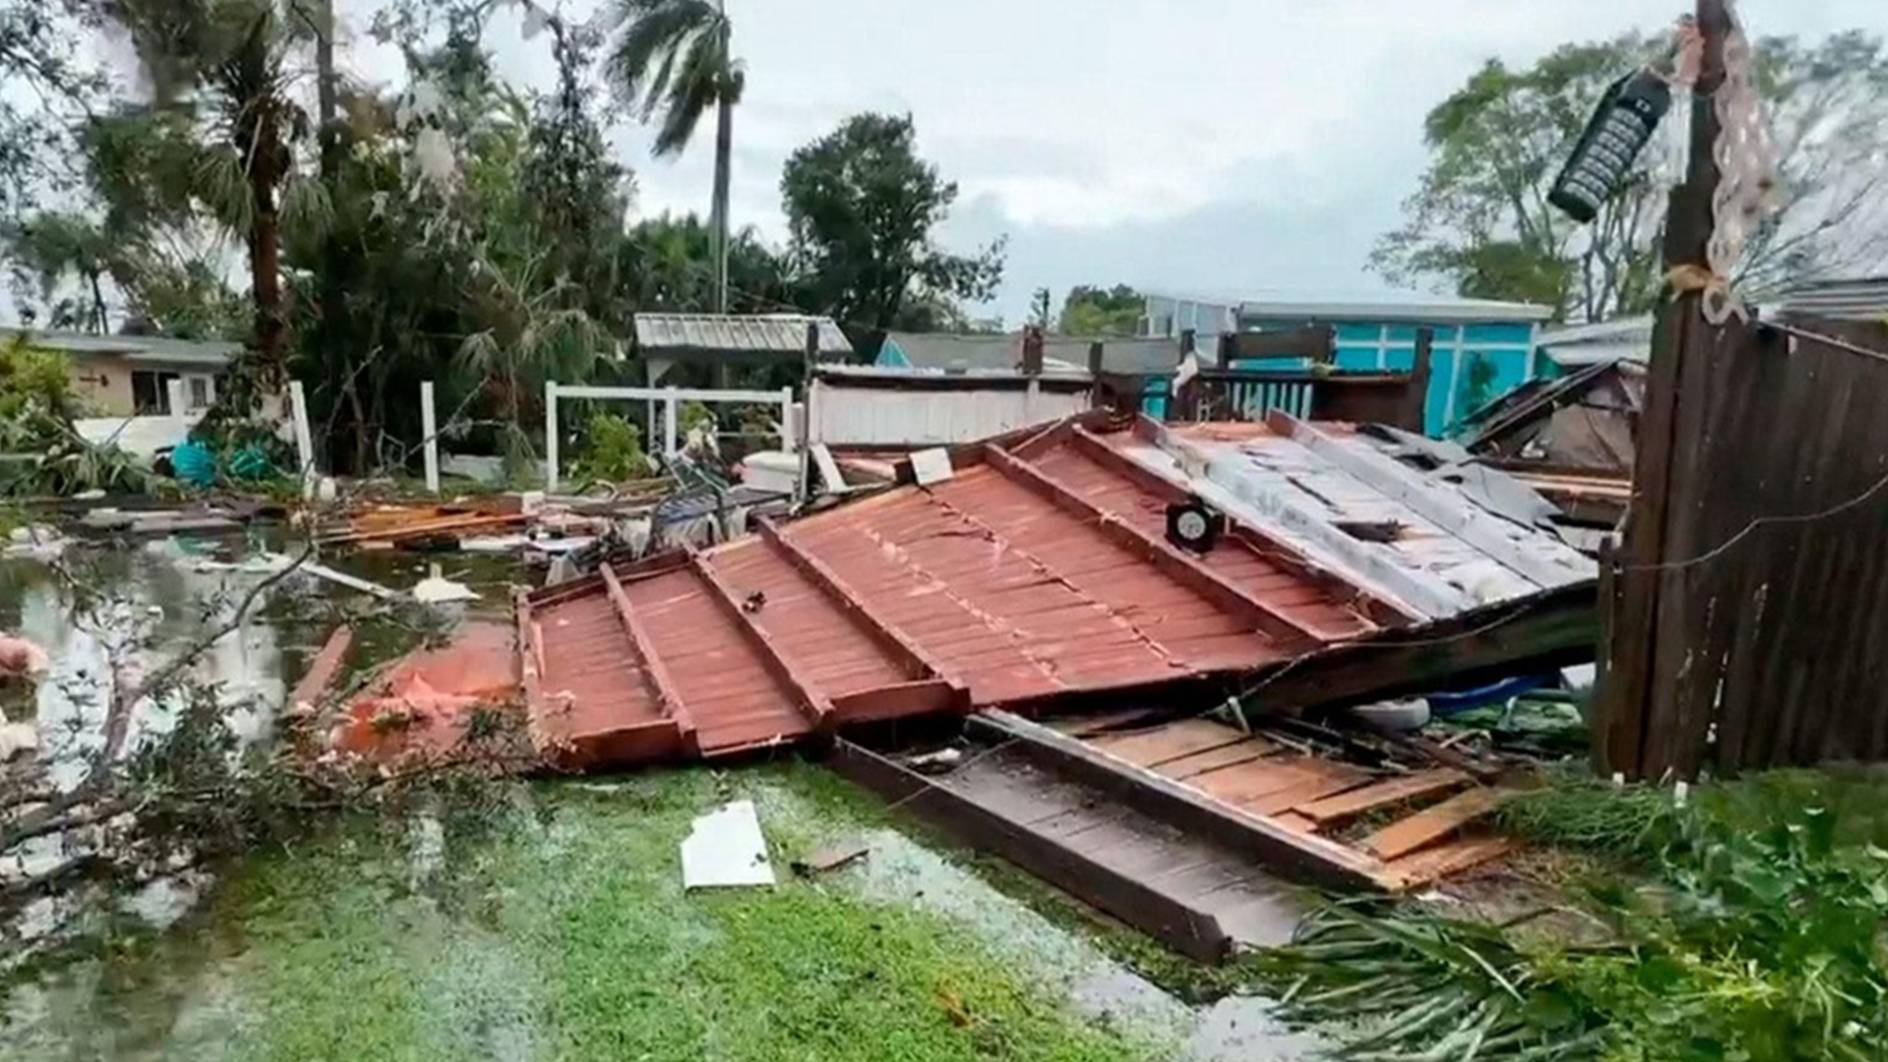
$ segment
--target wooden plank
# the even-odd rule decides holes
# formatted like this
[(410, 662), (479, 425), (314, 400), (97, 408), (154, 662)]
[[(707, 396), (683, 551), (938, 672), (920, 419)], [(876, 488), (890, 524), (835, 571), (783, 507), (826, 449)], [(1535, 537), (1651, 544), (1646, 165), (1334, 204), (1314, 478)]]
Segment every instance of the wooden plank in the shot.
[(816, 730), (825, 730), (834, 724), (835, 712), (832, 701), (789, 652), (744, 607), (740, 598), (703, 553), (691, 553), (691, 566), (723, 613), (731, 619), (757, 654), (770, 674), (794, 693), (797, 705)]
[(931, 817), (965, 841), (996, 853), (1102, 910), (1140, 928), (1196, 961), (1218, 962), (1226, 956), (1231, 942), (1212, 914), (1196, 909), (1093, 858), (1080, 844), (1062, 841), (1050, 834), (1001, 815), (967, 795), (911, 771), (859, 745), (839, 739), (826, 762), (839, 773), (914, 812)]
[(1378, 889), (1377, 873), (1381, 864), (1370, 856), (1319, 837), (1299, 834), (1265, 818), (1215, 800), (1193, 788), (1134, 765), (1007, 712), (986, 710), (970, 717), (969, 725), (1011, 741), (1024, 753), (1180, 829), (1196, 831), (1248, 853), (1268, 866), (1327, 886)]
[(1385, 780), (1343, 794), (1300, 806), (1295, 810), (1322, 825), (1337, 824), (1374, 810), (1452, 791), (1470, 783), (1472, 779), (1466, 773), (1450, 768), (1442, 768)]
[(1463, 837), (1416, 852), (1386, 865), (1382, 874), (1382, 885), (1390, 891), (1407, 891), (1431, 884), (1441, 879), (1503, 857), (1519, 846), (1507, 837), (1483, 835)]
[(1178, 759), (1167, 761), (1154, 769), (1166, 777), (1184, 781), (1195, 778), (1206, 773), (1257, 760), (1276, 753), (1277, 747), (1261, 738), (1254, 737), (1238, 743), (1198, 753)]
[(1297, 809), (1303, 805), (1333, 796), (1369, 784), (1371, 775), (1361, 770), (1340, 764), (1311, 760), (1306, 763), (1318, 763), (1322, 769), (1314, 771), (1314, 777), (1290, 788), (1239, 802), (1242, 807), (1261, 815), (1274, 815)]
[(618, 577), (611, 565), (606, 563), (600, 567), (600, 574), (617, 614), (630, 638), (633, 647), (643, 666), (641, 671), (649, 684), (651, 692), (664, 715), (674, 721), (685, 745), (696, 750), (696, 729), (688, 709), (677, 693), (678, 688), (665, 662), (654, 652), (652, 640), (645, 626), (636, 614)]
[(1042, 724), (1074, 737), (1087, 737), (1140, 723), (1144, 723), (1163, 714), (1159, 709), (1147, 708), (1128, 708), (1091, 715), (1069, 716), (1040, 720)]
[(1089, 739), (1089, 743), (1114, 755), (1143, 767), (1151, 768), (1198, 753), (1240, 743), (1248, 739), (1244, 733), (1230, 726), (1202, 719), (1186, 719), (1149, 730), (1102, 735)]
[[(1288, 541), (1232, 513), (1225, 514), (1233, 533), (1229, 537), (1261, 560), (1323, 590), (1336, 603), (1354, 605), (1375, 623), (1388, 626), (1405, 625), (1419, 618), (1404, 606), (1379, 596), (1330, 569), (1313, 562)], [(1120, 452), (1095, 433), (1079, 426), (1072, 428), (1069, 437), (1073, 449), (1167, 503), (1188, 501), (1192, 492)]]
[(1287, 643), (1301, 645), (1315, 644), (1323, 641), (1316, 631), (1234, 584), (1162, 538), (1152, 536), (1092, 504), (1067, 485), (999, 449), (991, 447), (986, 462), (1006, 476), (1026, 486), (1064, 510), (1089, 521), (1109, 540), (1141, 557), (1171, 579), (1212, 602), (1216, 607)]
[(542, 636), (535, 619), (529, 593), (520, 587), (514, 594), (514, 601), (517, 630), (517, 650), (519, 654), (522, 692), (528, 721), (542, 708), (540, 682), (543, 664), (541, 645)]
[(1268, 415), (1267, 424), (1367, 486), (1397, 502), (1543, 590), (1581, 580), (1581, 573), (1555, 564), (1524, 549), (1504, 533), (1502, 520), (1430, 486), (1399, 462), (1375, 450), (1349, 446), (1315, 426), (1279, 411)]
[(287, 703), (291, 710), (299, 713), (314, 710), (333, 684), (353, 640), (353, 632), (350, 626), (342, 624), (334, 630), (311, 662), (289, 696)]
[(1490, 813), (1513, 793), (1488, 787), (1469, 790), (1381, 829), (1363, 840), (1362, 846), (1387, 862), (1418, 850), (1454, 833), (1466, 825)]

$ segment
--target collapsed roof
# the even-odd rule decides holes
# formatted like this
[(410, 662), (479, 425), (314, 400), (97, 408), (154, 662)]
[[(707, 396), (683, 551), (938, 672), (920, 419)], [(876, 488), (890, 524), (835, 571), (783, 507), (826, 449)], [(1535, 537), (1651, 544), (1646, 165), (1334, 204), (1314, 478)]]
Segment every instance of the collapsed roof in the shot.
[[(520, 598), (520, 641), (534, 742), (553, 761), (576, 767), (688, 755), (723, 756), (788, 742), (847, 723), (994, 706), (1032, 709), (1081, 697), (1165, 693), (1207, 684), (1222, 701), (1229, 685), (1350, 647), (1407, 647), (1416, 632), (1489, 648), (1485, 612), (1591, 589), (1596, 566), (1539, 525), (1432, 471), (1434, 463), (1394, 435), (1274, 414), (1264, 423), (1163, 426), (1088, 414), (1045, 429), (951, 450), (948, 478), (900, 486), (784, 524), (760, 522), (760, 533), (707, 551), (654, 557)], [(1591, 652), (1591, 631), (1560, 623), (1530, 644), (1502, 641), (1498, 663)], [(1168, 537), (1179, 510), (1224, 522), (1216, 540), (1185, 548)], [(1399, 678), (1352, 669), (1340, 684), (1358, 691), (1436, 677), (1420, 667)]]

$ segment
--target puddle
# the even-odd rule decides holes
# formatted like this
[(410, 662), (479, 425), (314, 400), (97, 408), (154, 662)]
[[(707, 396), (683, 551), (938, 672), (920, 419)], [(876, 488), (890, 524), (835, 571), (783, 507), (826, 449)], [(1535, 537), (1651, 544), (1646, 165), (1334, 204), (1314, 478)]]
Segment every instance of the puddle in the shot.
[[(73, 542), (56, 569), (37, 556), (0, 558), (0, 630), (18, 633), (45, 649), (51, 668), (36, 688), (15, 688), (4, 706), (9, 721), (34, 723), (40, 741), (33, 757), (5, 765), (0, 788), (12, 793), (25, 786), (57, 793), (78, 787), (107, 748), (105, 724), (114, 693), (147, 677), (235, 617), (243, 599), (282, 565), (280, 530), (241, 538), (165, 538), (118, 546)], [(294, 573), (260, 591), (245, 622), (204, 648), (180, 680), (214, 699), (228, 732), (230, 761), (272, 744), (285, 695), (336, 624), (347, 618), (357, 629), (350, 665), (362, 669), (406, 651), (429, 633), (448, 629), (467, 616), (508, 616), (510, 581), (518, 572), (509, 558), (450, 556), (443, 559), (390, 552), (341, 554), (324, 558), (331, 566), (403, 590), (437, 569), (480, 592), (477, 601), (432, 610), (370, 611), (371, 599), (304, 573)], [(0, 972), (80, 923), (99, 898), (85, 893), (38, 899), (0, 927)], [(0, 887), (53, 872), (94, 852), (128, 821), (120, 819), (63, 834), (29, 839), (0, 854)], [(186, 851), (177, 862), (152, 868), (147, 883), (107, 904), (158, 929), (168, 925), (202, 896), (202, 876), (168, 873), (190, 861)], [(161, 697), (141, 699), (130, 711), (119, 755), (123, 760), (172, 732), (192, 693), (178, 688)]]

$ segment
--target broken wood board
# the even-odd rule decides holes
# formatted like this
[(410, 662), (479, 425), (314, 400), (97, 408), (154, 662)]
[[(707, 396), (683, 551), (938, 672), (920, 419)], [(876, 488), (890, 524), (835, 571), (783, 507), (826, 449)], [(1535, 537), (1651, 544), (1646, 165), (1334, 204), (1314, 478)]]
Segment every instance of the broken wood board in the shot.
[(1472, 779), (1465, 773), (1448, 767), (1385, 780), (1301, 806), (1297, 809), (1307, 817), (1325, 826), (1338, 824), (1375, 810), (1455, 790), (1471, 783)]
[(1504, 800), (1513, 794), (1509, 791), (1479, 788), (1469, 790), (1381, 829), (1364, 839), (1363, 846), (1386, 861), (1414, 852), (1456, 832), (1466, 825), (1493, 811)]

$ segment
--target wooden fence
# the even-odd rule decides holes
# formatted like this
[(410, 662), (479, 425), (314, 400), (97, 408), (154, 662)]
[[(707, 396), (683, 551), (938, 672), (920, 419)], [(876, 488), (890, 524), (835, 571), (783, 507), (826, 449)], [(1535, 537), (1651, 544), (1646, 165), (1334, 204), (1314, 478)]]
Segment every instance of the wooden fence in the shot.
[(1681, 353), (1649, 389), (1627, 531), (1618, 553), (1602, 564), (1601, 603), (1608, 610), (1596, 710), (1597, 754), (1605, 770), (1648, 779), (1784, 765), (1888, 758), (1888, 352), (1888, 325), (1817, 322), (1710, 326), (1694, 312), (1677, 312), (1660, 326), (1681, 332), (1654, 342)]

